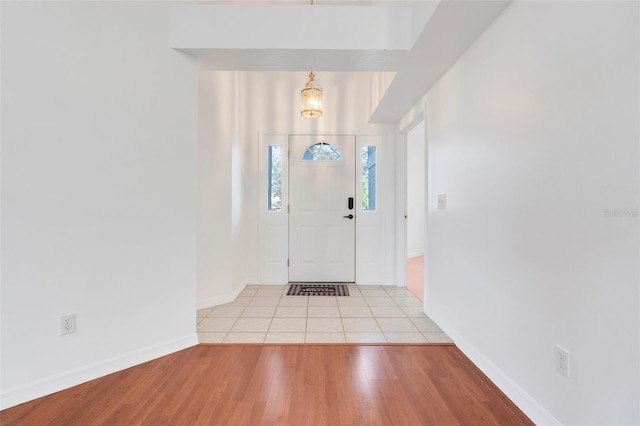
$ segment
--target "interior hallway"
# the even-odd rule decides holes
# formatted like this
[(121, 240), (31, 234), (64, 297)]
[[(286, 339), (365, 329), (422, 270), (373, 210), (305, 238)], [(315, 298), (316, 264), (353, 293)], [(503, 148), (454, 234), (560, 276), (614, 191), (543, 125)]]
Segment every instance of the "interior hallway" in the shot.
[(350, 296), (286, 296), (287, 285), (248, 285), (233, 302), (218, 306), (200, 309), (197, 313), (199, 343), (388, 343), (446, 343), (452, 341), (423, 311), (422, 303), (405, 288), (382, 286), (365, 286), (349, 285)]
[[(271, 276), (286, 271), (288, 229), (285, 213), (267, 212), (267, 145), (287, 145), (289, 134), (356, 134), (356, 144), (379, 147), (377, 212), (358, 212), (358, 282), (392, 285), (404, 283), (404, 133), (421, 119), (427, 132), (425, 156), (428, 182), (425, 203), (427, 312), (465, 354), (538, 424), (640, 425), (640, 57), (640, 1), (379, 1), (327, 0), (312, 7), (292, 4), (302, 0), (220, 0), (203, 2), (123, 1), (2, 1), (1, 6), (1, 180), (1, 407), (10, 407), (197, 344), (196, 309), (233, 299), (246, 283), (286, 283)], [(300, 92), (313, 68), (325, 95), (323, 119), (310, 121), (300, 116)], [(152, 409), (170, 397), (189, 398), (179, 386), (161, 391), (143, 407), (123, 406), (114, 410)], [(76, 314), (77, 333), (61, 335), (61, 317)], [(569, 377), (558, 370), (558, 347), (570, 352)], [(234, 25), (210, 25), (235, 9)], [(352, 37), (360, 41), (358, 53), (345, 48)], [(325, 24), (341, 20), (345, 33)], [(270, 133), (283, 135), (281, 144), (267, 138)], [(68, 416), (62, 409), (45, 420)], [(101, 410), (80, 397), (87, 410)], [(298, 9), (317, 19), (299, 19)], [(384, 51), (392, 39), (403, 43)], [(303, 31), (310, 22), (320, 31)]]

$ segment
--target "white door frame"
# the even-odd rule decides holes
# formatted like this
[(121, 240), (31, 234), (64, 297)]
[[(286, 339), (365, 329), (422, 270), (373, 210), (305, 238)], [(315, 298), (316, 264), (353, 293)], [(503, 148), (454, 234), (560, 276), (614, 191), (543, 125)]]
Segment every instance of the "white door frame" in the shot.
[(406, 287), (407, 281), (407, 222), (406, 218), (407, 210), (408, 191), (406, 167), (407, 161), (407, 133), (418, 125), (425, 125), (425, 156), (424, 163), (425, 179), (424, 186), (425, 190), (424, 249), (424, 302), (427, 302), (427, 271), (428, 259), (427, 254), (429, 202), (428, 161), (428, 132), (426, 126), (426, 104), (421, 103), (408, 113), (398, 125), (399, 136), (397, 145), (396, 168), (397, 196), (396, 203), (396, 227), (398, 231), (396, 235), (396, 277), (398, 286)]
[[(356, 223), (355, 272), (355, 281), (360, 285), (396, 285), (396, 261), (395, 238), (399, 231), (395, 222), (396, 196), (398, 192), (395, 180), (395, 151), (398, 132), (396, 128), (388, 126), (381, 130), (366, 132), (337, 131), (333, 134), (356, 136), (355, 154), (356, 168), (356, 198), (355, 203), (357, 219)], [(258, 178), (257, 182), (258, 238), (258, 283), (280, 285), (288, 283), (288, 215), (286, 211), (288, 201), (288, 159), (286, 154), (282, 165), (284, 177), (282, 199), (283, 210), (271, 212), (268, 208), (268, 146), (279, 146), (287, 151), (289, 135), (305, 134), (309, 133), (286, 130), (272, 131), (260, 131), (256, 142)], [(377, 150), (377, 208), (373, 211), (362, 210), (361, 188), (362, 184), (359, 163), (362, 146), (375, 146)], [(325, 135), (333, 132), (317, 132)]]

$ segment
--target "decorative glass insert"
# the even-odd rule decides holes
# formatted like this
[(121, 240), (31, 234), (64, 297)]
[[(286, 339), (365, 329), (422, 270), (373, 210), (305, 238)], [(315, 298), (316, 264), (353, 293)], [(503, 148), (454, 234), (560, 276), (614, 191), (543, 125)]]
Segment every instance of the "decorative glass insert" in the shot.
[(320, 142), (310, 146), (305, 152), (303, 156), (303, 160), (308, 161), (324, 160), (335, 161), (342, 160), (342, 157), (338, 149), (334, 146), (330, 144), (324, 142)]
[(282, 192), (283, 150), (282, 146), (268, 146), (268, 210), (271, 211), (282, 211)]
[(376, 146), (362, 146), (361, 152), (362, 176), (362, 192), (361, 196), (362, 200), (362, 207), (363, 211), (376, 211)]

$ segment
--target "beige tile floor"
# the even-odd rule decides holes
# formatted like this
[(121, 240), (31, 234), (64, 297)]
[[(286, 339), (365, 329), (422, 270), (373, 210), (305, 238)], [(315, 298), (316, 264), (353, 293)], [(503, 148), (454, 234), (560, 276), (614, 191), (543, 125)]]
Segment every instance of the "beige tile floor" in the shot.
[(287, 285), (248, 285), (232, 303), (197, 310), (197, 329), (200, 343), (419, 343), (424, 342), (443, 343), (452, 341), (434, 322), (423, 313), (422, 303), (404, 288), (380, 286), (365, 286), (349, 285), (350, 296), (286, 296)]

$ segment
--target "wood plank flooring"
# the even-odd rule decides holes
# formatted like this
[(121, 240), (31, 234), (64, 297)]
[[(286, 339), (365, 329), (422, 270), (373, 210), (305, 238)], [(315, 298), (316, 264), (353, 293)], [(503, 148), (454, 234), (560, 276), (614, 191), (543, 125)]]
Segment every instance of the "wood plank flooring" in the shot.
[(528, 425), (534, 424), (490, 382), (454, 345), (200, 345), (0, 412), (0, 422), (3, 426), (18, 425), (349, 425)]

